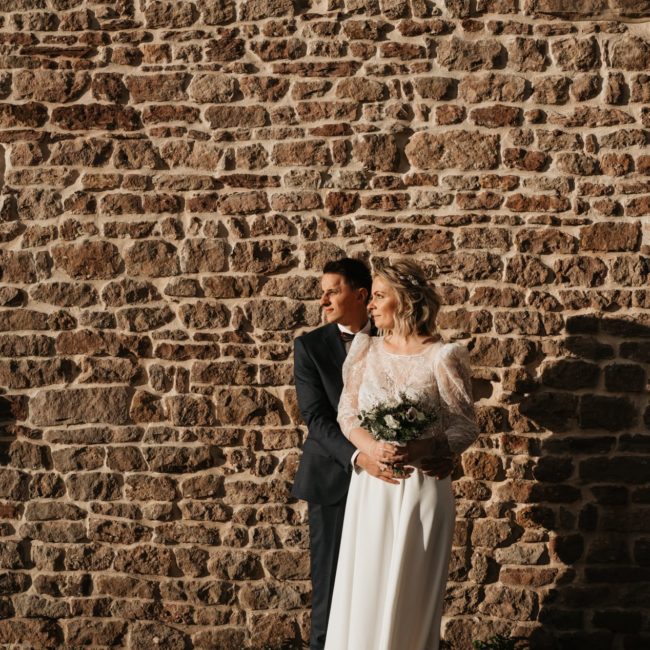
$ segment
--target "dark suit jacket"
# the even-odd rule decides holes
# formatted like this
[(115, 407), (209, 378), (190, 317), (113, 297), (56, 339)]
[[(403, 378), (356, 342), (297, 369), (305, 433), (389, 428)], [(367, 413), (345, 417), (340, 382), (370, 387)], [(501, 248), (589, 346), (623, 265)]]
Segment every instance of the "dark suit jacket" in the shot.
[(303, 446), (303, 452), (292, 490), (293, 496), (316, 504), (331, 505), (340, 501), (347, 493), (352, 470), (351, 459), (356, 449), (342, 433), (337, 422), (337, 408), (343, 386), (342, 367), (346, 352), (336, 324), (329, 324), (296, 338), (294, 345), (294, 374), (298, 403), (301, 414), (308, 427), (308, 435)]

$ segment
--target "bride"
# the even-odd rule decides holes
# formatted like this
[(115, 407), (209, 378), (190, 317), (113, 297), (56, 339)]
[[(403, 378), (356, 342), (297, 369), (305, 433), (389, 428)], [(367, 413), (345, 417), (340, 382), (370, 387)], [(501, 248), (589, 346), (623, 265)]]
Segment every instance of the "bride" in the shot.
[[(458, 456), (478, 435), (474, 414), (467, 350), (459, 344), (442, 344), (434, 328), (440, 301), (418, 265), (404, 260), (379, 271), (373, 282), (370, 310), (381, 337), (356, 334), (343, 368), (344, 388), (339, 403), (338, 420), (343, 432), (357, 448), (389, 467), (394, 467), (398, 485), (381, 482), (364, 472), (354, 471), (349, 490), (325, 650), (437, 650), (439, 643), (440, 625), (455, 518), (455, 508), (450, 478), (438, 480), (417, 470), (419, 460), (436, 455)], [(359, 413), (402, 393), (416, 399), (428, 396), (438, 405), (438, 419), (426, 430), (421, 438), (401, 447), (375, 440), (359, 423)]]

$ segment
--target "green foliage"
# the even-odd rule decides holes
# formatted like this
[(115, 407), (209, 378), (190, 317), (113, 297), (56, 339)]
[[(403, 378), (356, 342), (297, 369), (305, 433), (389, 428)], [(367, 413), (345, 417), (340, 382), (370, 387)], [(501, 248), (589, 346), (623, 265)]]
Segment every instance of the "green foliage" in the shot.
[(515, 650), (515, 640), (511, 638), (508, 638), (500, 634), (498, 634), (491, 637), (486, 641), (475, 640), (473, 643), (473, 647), (477, 650)]
[(375, 439), (402, 443), (416, 439), (421, 435), (424, 428), (431, 424), (437, 419), (438, 415), (432, 404), (425, 398), (418, 400), (411, 398), (401, 391), (397, 400), (389, 401), (375, 405), (372, 409), (360, 412), (360, 425), (369, 430)]

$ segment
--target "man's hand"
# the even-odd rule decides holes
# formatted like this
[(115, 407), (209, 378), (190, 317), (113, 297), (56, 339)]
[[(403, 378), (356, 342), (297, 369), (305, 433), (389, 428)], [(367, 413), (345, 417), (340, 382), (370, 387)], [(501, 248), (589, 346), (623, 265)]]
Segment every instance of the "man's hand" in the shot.
[[(395, 480), (395, 475), (391, 465), (380, 464), (361, 451), (355, 459), (355, 465), (367, 472), (370, 475), (378, 479), (391, 484), (399, 484), (399, 480)], [(398, 477), (403, 478), (408, 478), (414, 469), (406, 466)]]
[(432, 476), (438, 479), (443, 479), (449, 476), (453, 471), (455, 463), (453, 458), (449, 456), (444, 457), (430, 457), (422, 459), (420, 463), (420, 468), (423, 473), (428, 476)]
[(432, 456), (434, 450), (433, 443), (433, 439), (429, 438), (422, 438), (420, 439), (408, 441), (404, 447), (402, 447), (404, 455), (403, 463), (413, 463)]

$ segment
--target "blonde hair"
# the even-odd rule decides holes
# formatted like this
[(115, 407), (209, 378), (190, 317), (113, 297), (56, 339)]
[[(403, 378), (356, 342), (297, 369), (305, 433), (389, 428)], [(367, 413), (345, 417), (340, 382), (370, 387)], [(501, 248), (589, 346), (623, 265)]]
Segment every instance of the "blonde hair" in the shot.
[(432, 285), (419, 265), (409, 260), (400, 260), (394, 264), (377, 269), (376, 275), (381, 278), (395, 291), (397, 303), (393, 328), (385, 333), (392, 333), (402, 336), (407, 336), (417, 334), (438, 337), (435, 323), (440, 306), (440, 299)]

